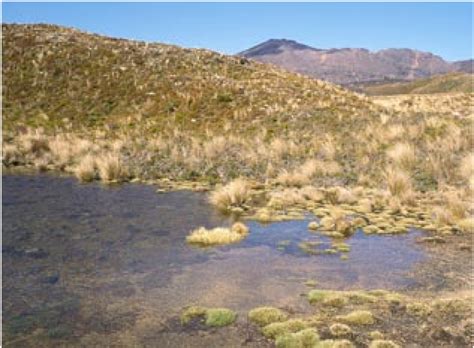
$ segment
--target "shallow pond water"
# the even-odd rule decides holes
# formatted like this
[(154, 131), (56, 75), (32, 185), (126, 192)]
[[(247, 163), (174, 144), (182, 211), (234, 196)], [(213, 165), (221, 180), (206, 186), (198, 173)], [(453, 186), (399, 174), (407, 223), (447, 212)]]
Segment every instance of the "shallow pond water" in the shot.
[[(170, 346), (242, 346), (242, 335), (234, 327), (218, 330), (212, 334), (184, 331), (175, 320), (183, 307), (192, 304), (227, 307), (238, 311), (240, 321), (245, 321), (245, 312), (253, 307), (267, 304), (298, 312), (308, 311), (309, 305), (301, 295), (309, 289), (303, 283), (310, 279), (316, 280), (319, 288), (342, 289), (375, 288), (404, 289), (418, 285), (409, 270), (425, 259), (424, 251), (413, 241), (418, 233), (412, 232), (402, 236), (367, 236), (359, 232), (345, 242), (352, 247), (347, 260), (342, 260), (339, 255), (308, 255), (297, 246), (302, 240), (322, 243), (316, 248), (330, 248), (330, 239), (308, 231), (308, 220), (284, 222), (265, 225), (249, 221), (250, 235), (239, 244), (214, 248), (199, 248), (187, 245), (184, 239), (191, 229), (201, 226), (212, 227), (232, 224), (230, 218), (221, 216), (207, 204), (206, 194), (186, 191), (158, 194), (155, 187), (135, 184), (108, 187), (98, 184), (80, 185), (74, 179), (43, 175), (3, 175), (3, 338), (5, 346)], [(244, 337), (247, 346), (262, 346), (262, 342), (252, 342)]]

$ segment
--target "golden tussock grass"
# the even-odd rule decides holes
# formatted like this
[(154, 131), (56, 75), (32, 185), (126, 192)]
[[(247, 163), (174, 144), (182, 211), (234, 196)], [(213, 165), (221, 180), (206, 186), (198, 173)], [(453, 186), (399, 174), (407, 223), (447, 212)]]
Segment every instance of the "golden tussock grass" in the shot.
[(219, 188), (211, 193), (209, 200), (211, 201), (209, 202), (222, 211), (226, 211), (233, 207), (240, 207), (248, 200), (250, 188), (249, 184), (247, 180), (242, 178), (239, 178), (234, 180), (228, 184)]
[(206, 229), (205, 227), (201, 227), (191, 232), (191, 234), (186, 237), (186, 242), (193, 244), (197, 244), (205, 246), (219, 245), (235, 243), (240, 241), (245, 238), (249, 231), (247, 226), (242, 223), (237, 222), (230, 228), (219, 227), (211, 229)]
[(108, 153), (98, 156), (95, 160), (99, 175), (101, 180), (107, 182), (117, 181), (121, 181), (127, 177), (127, 172), (121, 160), (119, 155), (114, 153)]
[(391, 167), (385, 170), (385, 178), (387, 187), (389, 191), (392, 196), (397, 197), (403, 200), (408, 199), (413, 195), (412, 186), (412, 182), (410, 177), (407, 173), (402, 170)]
[(85, 182), (89, 182), (94, 180), (96, 176), (96, 163), (95, 158), (91, 155), (86, 155), (86, 156), (82, 158), (78, 165), (74, 168), (74, 173), (75, 175), (80, 181)]
[(396, 143), (392, 148), (387, 151), (387, 156), (398, 166), (403, 169), (408, 170), (412, 169), (416, 162), (416, 156), (414, 146), (408, 143)]

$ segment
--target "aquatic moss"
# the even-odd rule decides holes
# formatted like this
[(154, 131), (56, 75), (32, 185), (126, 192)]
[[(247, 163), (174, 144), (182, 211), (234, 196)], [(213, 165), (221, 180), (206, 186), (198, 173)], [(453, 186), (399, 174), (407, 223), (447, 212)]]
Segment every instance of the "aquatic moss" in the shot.
[(400, 348), (400, 346), (393, 342), (394, 341), (386, 340), (375, 340), (370, 343), (369, 348)]
[(319, 341), (319, 336), (316, 330), (311, 328), (308, 328), (294, 333), (290, 333), (278, 336), (275, 343), (277, 348), (312, 348), (316, 346)]
[(282, 322), (272, 323), (262, 328), (262, 332), (265, 337), (270, 338), (275, 338), (282, 335), (290, 333), (294, 333), (308, 328), (308, 323), (300, 319), (292, 319)]
[(287, 315), (284, 312), (277, 308), (271, 307), (259, 307), (251, 310), (248, 315), (250, 321), (260, 326), (266, 326), (272, 323), (277, 322), (285, 321), (287, 319)]
[(226, 326), (231, 324), (235, 321), (237, 316), (236, 313), (229, 309), (223, 308), (211, 308), (207, 309), (205, 314), (206, 318), (205, 325), (213, 327), (221, 327)]
[(195, 318), (202, 317), (204, 317), (206, 313), (206, 308), (199, 306), (191, 306), (187, 308), (186, 308), (181, 315), (180, 319), (182, 324), (185, 325)]
[(332, 324), (329, 329), (332, 335), (336, 337), (345, 336), (352, 333), (352, 330), (348, 325), (339, 323), (334, 323), (336, 324)]
[(371, 325), (375, 323), (374, 317), (370, 311), (362, 310), (356, 310), (346, 315), (340, 316), (337, 317), (338, 320), (351, 324), (358, 325)]

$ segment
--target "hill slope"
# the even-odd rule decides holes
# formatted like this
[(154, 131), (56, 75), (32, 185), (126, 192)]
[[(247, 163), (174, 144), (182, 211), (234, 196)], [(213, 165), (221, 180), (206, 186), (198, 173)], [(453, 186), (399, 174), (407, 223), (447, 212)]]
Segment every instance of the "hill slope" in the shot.
[(113, 128), (128, 122), (132, 126), (129, 116), (147, 120), (151, 128), (175, 127), (183, 129), (194, 129), (219, 128), (226, 122), (234, 122), (237, 127), (258, 128), (259, 122), (270, 122), (268, 117), (293, 117), (298, 114), (316, 110), (327, 112), (332, 115), (357, 114), (375, 106), (367, 100), (333, 85), (300, 76), (239, 57), (227, 56), (206, 50), (186, 49), (174, 46), (109, 38), (51, 25), (3, 25), (3, 49), (4, 67), (3, 92), (4, 102), (3, 106), (4, 128), (9, 129), (18, 125), (51, 128), (70, 124), (74, 127), (103, 127)]
[(368, 82), (374, 82), (388, 80), (411, 80), (454, 71), (465, 71), (467, 62), (450, 63), (431, 53), (407, 49), (387, 49), (371, 53), (368, 49), (358, 48), (328, 49), (318, 49), (289, 40), (278, 40), (272, 39), (240, 53), (239, 55), (260, 61), (274, 64), (299, 73), (337, 83), (347, 85)]
[(363, 88), (363, 91), (370, 95), (384, 95), (407, 94), (419, 94), (442, 93), (451, 93), (456, 92), (473, 93), (473, 77), (471, 74), (455, 73), (440, 75), (425, 79), (421, 79), (410, 82), (402, 82), (386, 84), (373, 85)]

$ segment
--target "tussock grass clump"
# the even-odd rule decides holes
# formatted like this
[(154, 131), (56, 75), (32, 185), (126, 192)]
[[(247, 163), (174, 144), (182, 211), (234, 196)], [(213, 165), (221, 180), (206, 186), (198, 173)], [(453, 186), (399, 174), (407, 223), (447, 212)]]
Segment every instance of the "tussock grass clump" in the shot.
[(231, 324), (235, 321), (237, 316), (236, 313), (229, 309), (223, 308), (211, 308), (206, 310), (205, 316), (206, 318), (205, 325), (213, 327), (220, 327), (227, 326)]
[(473, 217), (469, 217), (461, 220), (457, 222), (457, 225), (462, 232), (467, 233), (473, 233), (474, 235), (474, 219)]
[(262, 330), (262, 332), (265, 337), (274, 339), (280, 336), (285, 334), (294, 333), (308, 328), (308, 323), (303, 320), (299, 319), (292, 319), (282, 322), (278, 322), (272, 323), (266, 326)]
[(250, 321), (260, 326), (266, 326), (272, 323), (277, 322), (285, 321), (287, 319), (287, 315), (284, 312), (277, 308), (271, 307), (259, 307), (251, 310), (248, 315)]
[(416, 157), (415, 150), (412, 144), (406, 143), (396, 143), (392, 148), (387, 151), (387, 156), (399, 167), (405, 170), (409, 170), (413, 168), (416, 163)]
[(127, 172), (118, 154), (109, 153), (99, 156), (96, 160), (96, 164), (99, 174), (100, 179), (106, 182), (121, 181), (125, 179), (127, 175)]
[(390, 167), (385, 172), (385, 177), (387, 186), (389, 191), (392, 196), (397, 197), (403, 200), (410, 199), (413, 194), (412, 187), (412, 183), (409, 175), (405, 172), (401, 170)]
[(240, 241), (245, 238), (248, 233), (248, 227), (243, 224), (244, 223), (237, 222), (230, 228), (219, 227), (207, 230), (205, 227), (201, 227), (195, 230), (189, 235), (185, 238), (187, 242), (193, 244), (198, 244), (203, 246), (207, 246), (229, 244), (235, 243)]
[(337, 316), (336, 319), (349, 324), (358, 325), (371, 325), (375, 323), (374, 317), (370, 311), (362, 310), (357, 310), (345, 315), (341, 316)]
[(2, 163), (6, 165), (13, 164), (17, 163), (21, 161), (21, 154), (17, 146), (12, 144), (4, 144), (2, 147)]
[(474, 153), (471, 153), (467, 155), (461, 160), (461, 162), (459, 170), (460, 175), (464, 178), (467, 179), (471, 178), (474, 174)]
[(227, 211), (233, 207), (242, 207), (249, 197), (249, 193), (250, 187), (247, 181), (242, 178), (238, 178), (226, 185), (212, 192), (209, 199), (212, 204), (222, 211)]
[(88, 155), (84, 157), (83, 157), (77, 166), (73, 170), (75, 175), (80, 181), (85, 182), (89, 182), (94, 180), (96, 176), (96, 162), (93, 156), (89, 155)]

